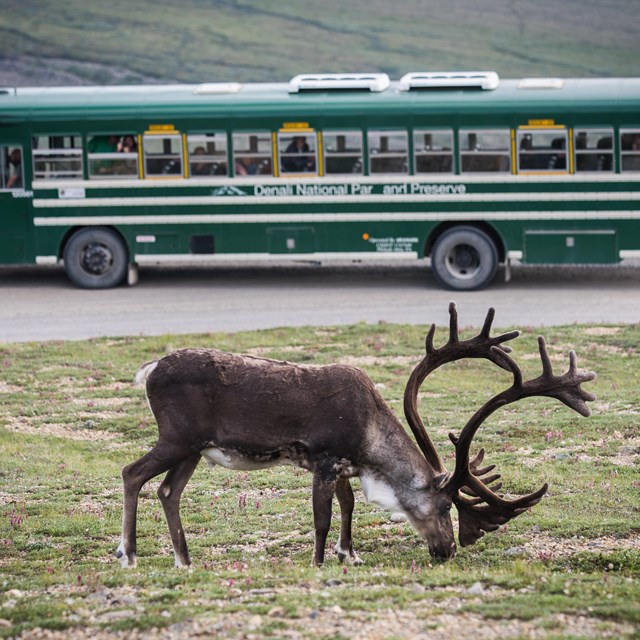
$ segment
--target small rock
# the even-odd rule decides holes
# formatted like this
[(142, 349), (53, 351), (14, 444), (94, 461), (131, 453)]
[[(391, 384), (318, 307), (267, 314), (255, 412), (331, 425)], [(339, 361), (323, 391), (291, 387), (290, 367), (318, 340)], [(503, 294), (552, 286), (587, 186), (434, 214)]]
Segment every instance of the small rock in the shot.
[(407, 516), (403, 513), (397, 512), (399, 513), (393, 513), (389, 518), (390, 521), (394, 523), (399, 523), (408, 521), (407, 520)]
[(343, 583), (341, 580), (337, 579), (330, 579), (326, 580), (325, 585), (329, 587), (341, 586)]
[(484, 592), (484, 588), (481, 582), (476, 582), (471, 586), (467, 589), (467, 593), (471, 594), (472, 595), (482, 595)]
[(251, 629), (256, 629), (262, 626), (262, 617), (259, 615), (254, 615), (249, 619), (248, 624), (248, 628)]
[(96, 619), (98, 622), (105, 623), (112, 623), (118, 621), (127, 619), (136, 616), (136, 612), (131, 610), (125, 609), (127, 610), (119, 610), (106, 612), (99, 615)]
[(515, 547), (512, 547), (504, 551), (505, 555), (509, 556), (528, 555), (528, 551), (525, 547), (519, 546)]

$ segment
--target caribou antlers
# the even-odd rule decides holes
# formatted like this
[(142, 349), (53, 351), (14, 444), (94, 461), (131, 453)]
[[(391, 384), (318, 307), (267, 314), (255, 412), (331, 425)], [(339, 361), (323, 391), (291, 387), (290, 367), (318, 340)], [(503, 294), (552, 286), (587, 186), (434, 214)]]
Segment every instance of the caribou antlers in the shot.
[(445, 475), (440, 485), (442, 491), (450, 493), (459, 513), (459, 539), (462, 547), (475, 543), (486, 532), (495, 530), (539, 502), (547, 489), (547, 483), (535, 492), (510, 500), (498, 494), (501, 484), (493, 484), (500, 478), (499, 474), (488, 475), (495, 469), (495, 465), (481, 467), (485, 455), (482, 449), (471, 461), (469, 455), (472, 440), (481, 424), (498, 408), (527, 397), (542, 396), (555, 398), (585, 417), (591, 414), (586, 402), (594, 400), (594, 395), (582, 389), (580, 385), (596, 378), (596, 373), (576, 370), (576, 354), (572, 350), (569, 355), (569, 370), (561, 376), (554, 375), (544, 340), (541, 336), (538, 341), (543, 371), (539, 377), (524, 382), (519, 367), (508, 354), (512, 350), (503, 343), (518, 336), (520, 332), (514, 331), (491, 337), (490, 333), (495, 313), (493, 307), (488, 311), (483, 328), (477, 336), (462, 342), (459, 338), (456, 304), (451, 302), (449, 309), (450, 317), (449, 341), (438, 350), (432, 345), (436, 326), (432, 325), (426, 339), (426, 355), (414, 370), (407, 384), (404, 397), (405, 415), (421, 450), (430, 464), (444, 473), (444, 466), (424, 427), (417, 410), (417, 396), (419, 388), (428, 375), (443, 364), (464, 358), (485, 358), (513, 374), (512, 386), (491, 398), (471, 417), (458, 437), (453, 434), (448, 435), (456, 448), (456, 465), (453, 473)]

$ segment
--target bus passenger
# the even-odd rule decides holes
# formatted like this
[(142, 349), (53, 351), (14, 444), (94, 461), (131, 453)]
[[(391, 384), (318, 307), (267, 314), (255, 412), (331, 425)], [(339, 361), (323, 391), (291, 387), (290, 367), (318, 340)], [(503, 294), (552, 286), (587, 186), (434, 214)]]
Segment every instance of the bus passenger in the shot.
[(132, 153), (136, 151), (137, 147), (136, 141), (132, 135), (125, 135), (117, 144), (117, 151), (123, 153)]
[(241, 176), (248, 175), (249, 171), (248, 172), (248, 167), (245, 158), (237, 158), (234, 167), (234, 174), (237, 176)]
[(287, 147), (285, 151), (286, 156), (283, 160), (283, 167), (288, 171), (297, 172), (315, 171), (315, 164), (313, 158), (309, 155), (297, 157), (292, 157), (288, 154), (308, 154), (310, 150), (309, 146), (304, 136), (295, 136), (291, 143)]
[[(119, 136), (113, 135), (107, 136), (95, 136), (89, 141), (88, 148), (89, 153), (94, 154), (100, 154), (115, 153), (117, 150)], [(99, 174), (110, 175), (114, 173), (114, 162), (110, 159), (104, 159), (92, 162), (92, 172)]]
[(96, 136), (89, 142), (88, 149), (90, 153), (112, 153), (117, 151), (118, 141), (118, 136), (114, 135), (107, 136)]
[(7, 181), (6, 186), (7, 189), (18, 189), (23, 188), (23, 177), (22, 173), (21, 150), (16, 148), (9, 154), (9, 163), (12, 167), (12, 172)]
[(211, 175), (211, 164), (207, 163), (203, 159), (199, 159), (195, 156), (203, 156), (207, 153), (203, 146), (199, 146), (194, 149), (192, 158), (191, 167), (191, 175), (203, 176)]
[(566, 155), (563, 150), (565, 149), (565, 142), (564, 138), (554, 138), (551, 143), (550, 148), (554, 151), (548, 158), (548, 164), (547, 168), (550, 170), (562, 170), (566, 169)]
[(238, 157), (235, 163), (234, 172), (236, 176), (254, 175), (258, 172), (258, 168), (254, 162), (250, 158), (242, 157)]

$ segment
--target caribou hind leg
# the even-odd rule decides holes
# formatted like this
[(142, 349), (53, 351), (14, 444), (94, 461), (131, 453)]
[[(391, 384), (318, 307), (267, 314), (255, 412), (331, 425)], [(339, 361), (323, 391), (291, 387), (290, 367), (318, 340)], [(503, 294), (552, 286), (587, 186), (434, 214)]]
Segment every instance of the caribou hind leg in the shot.
[(139, 493), (146, 482), (178, 465), (193, 455), (193, 451), (176, 450), (173, 446), (161, 441), (157, 443), (153, 449), (136, 461), (124, 468), (122, 473), (124, 488), (124, 501), (122, 535), (121, 542), (116, 552), (116, 556), (123, 567), (136, 567), (136, 524)]
[(336, 488), (336, 495), (340, 507), (341, 517), (340, 537), (335, 549), (340, 561), (356, 565), (363, 563), (353, 548), (352, 535), (352, 518), (355, 502), (353, 491), (350, 482), (348, 478), (340, 478), (337, 483)]
[(186, 485), (192, 476), (200, 460), (200, 454), (196, 454), (183, 461), (168, 472), (158, 491), (158, 496), (162, 504), (170, 533), (173, 547), (176, 567), (187, 567), (191, 564), (184, 532), (182, 525), (179, 511), (181, 495)]

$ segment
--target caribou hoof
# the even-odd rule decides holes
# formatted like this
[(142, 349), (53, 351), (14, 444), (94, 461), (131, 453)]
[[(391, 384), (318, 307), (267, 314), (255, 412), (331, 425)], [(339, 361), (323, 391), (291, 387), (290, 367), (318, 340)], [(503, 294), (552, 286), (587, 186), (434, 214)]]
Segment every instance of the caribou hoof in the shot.
[(363, 562), (357, 554), (356, 552), (351, 549), (344, 550), (339, 544), (336, 544), (334, 549), (338, 557), (340, 563), (357, 566), (363, 564)]
[(115, 555), (117, 559), (119, 559), (121, 567), (126, 568), (135, 568), (137, 564), (137, 558), (135, 553), (130, 554), (126, 554), (124, 551), (123, 545), (121, 544), (116, 551)]

